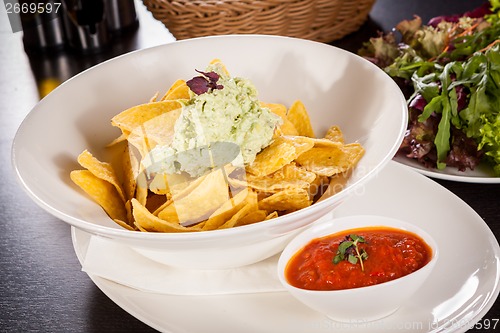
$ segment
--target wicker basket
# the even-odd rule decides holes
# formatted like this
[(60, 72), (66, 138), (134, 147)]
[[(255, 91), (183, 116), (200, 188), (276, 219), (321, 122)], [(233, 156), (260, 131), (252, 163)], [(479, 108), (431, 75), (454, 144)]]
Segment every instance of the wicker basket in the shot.
[(229, 34), (261, 34), (291, 36), (323, 42), (330, 42), (341, 38), (352, 32), (356, 31), (366, 20), (373, 4), (377, 0), (142, 0), (146, 7), (156, 19), (162, 22), (177, 39), (184, 39), (203, 36)]

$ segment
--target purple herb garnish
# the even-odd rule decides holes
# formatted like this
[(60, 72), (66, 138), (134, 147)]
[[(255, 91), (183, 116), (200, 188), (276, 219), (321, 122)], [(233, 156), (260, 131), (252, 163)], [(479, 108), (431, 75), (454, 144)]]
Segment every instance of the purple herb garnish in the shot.
[(217, 83), (220, 77), (217, 73), (213, 72), (204, 72), (195, 70), (203, 76), (198, 76), (191, 79), (186, 82), (186, 83), (191, 90), (198, 95), (205, 93), (211, 90), (218, 89), (223, 89), (223, 86)]

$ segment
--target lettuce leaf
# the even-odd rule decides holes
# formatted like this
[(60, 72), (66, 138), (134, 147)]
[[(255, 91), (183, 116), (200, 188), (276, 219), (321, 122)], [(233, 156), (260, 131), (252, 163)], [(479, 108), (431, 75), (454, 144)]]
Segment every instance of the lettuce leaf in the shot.
[(400, 41), (396, 38), (393, 32), (371, 39), (359, 53), (378, 65), (399, 84), (408, 99), (411, 118), (406, 137), (401, 148), (407, 156), (417, 159), (428, 166), (442, 168), (449, 166), (455, 166), (462, 170), (469, 168), (473, 169), (482, 158), (489, 162), (500, 176), (500, 0), (490, 0), (490, 6), (483, 6), (464, 15), (451, 18), (442, 17), (434, 21), (434, 25), (423, 25), (419, 16), (400, 22), (394, 31), (401, 33)]

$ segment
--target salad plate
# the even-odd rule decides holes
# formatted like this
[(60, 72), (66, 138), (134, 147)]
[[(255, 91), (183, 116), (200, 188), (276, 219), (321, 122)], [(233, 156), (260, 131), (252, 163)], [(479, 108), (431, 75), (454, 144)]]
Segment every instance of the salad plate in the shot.
[[(440, 258), (434, 271), (410, 304), (406, 304), (393, 314), (380, 320), (368, 322), (336, 322), (308, 308), (285, 291), (224, 295), (196, 296), (162, 294), (141, 291), (89, 274), (93, 282), (115, 303), (133, 316), (157, 330), (170, 333), (235, 331), (242, 332), (324, 332), (328, 330), (336, 330), (346, 332), (385, 332), (396, 329), (412, 332), (465, 332), (487, 313), (499, 295), (500, 287), (500, 248), (497, 240), (482, 218), (467, 204), (445, 188), (414, 170), (392, 161), (370, 182), (353, 194), (330, 214), (336, 217), (363, 214), (383, 215), (401, 219), (416, 224), (434, 237), (440, 250)], [(72, 227), (73, 245), (78, 258), (82, 263), (91, 235)], [(427, 209), (415, 210), (415, 201)], [(406, 190), (409, 186), (415, 190), (410, 192)]]
[(402, 156), (396, 155), (393, 160), (409, 167), (422, 174), (433, 178), (458, 182), (477, 183), (481, 183), (500, 184), (500, 177), (495, 175), (492, 168), (485, 164), (481, 164), (474, 170), (459, 171), (458, 169), (449, 167), (442, 170), (425, 168), (426, 167), (414, 160)]
[[(376, 64), (398, 83), (406, 97), (409, 111), (409, 123), (399, 151), (433, 165), (449, 165), (443, 169), (430, 169), (414, 160), (399, 156), (395, 160), (431, 177), (451, 181), (477, 183), (500, 183), (500, 176), (493, 171), (500, 165), (500, 142), (497, 135), (500, 131), (499, 112), (499, 93), (500, 77), (498, 70), (500, 63), (498, 37), (500, 29), (500, 3), (496, 0), (488, 0), (466, 12), (435, 16), (425, 23), (418, 13), (397, 23), (393, 29), (368, 40), (357, 53)], [(458, 168), (468, 169), (462, 173)]]

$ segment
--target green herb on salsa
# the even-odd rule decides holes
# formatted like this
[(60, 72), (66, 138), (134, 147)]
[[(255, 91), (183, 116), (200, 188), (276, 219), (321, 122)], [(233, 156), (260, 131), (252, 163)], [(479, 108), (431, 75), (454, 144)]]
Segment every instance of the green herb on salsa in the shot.
[(359, 260), (362, 271), (364, 271), (363, 259), (364, 260), (368, 259), (368, 255), (366, 251), (362, 249), (360, 250), (358, 246), (359, 243), (365, 243), (365, 239), (363, 237), (353, 234), (346, 236), (344, 241), (340, 242), (338, 249), (334, 258), (333, 259), (333, 263), (336, 264), (344, 260), (346, 260), (352, 264), (357, 264)]

